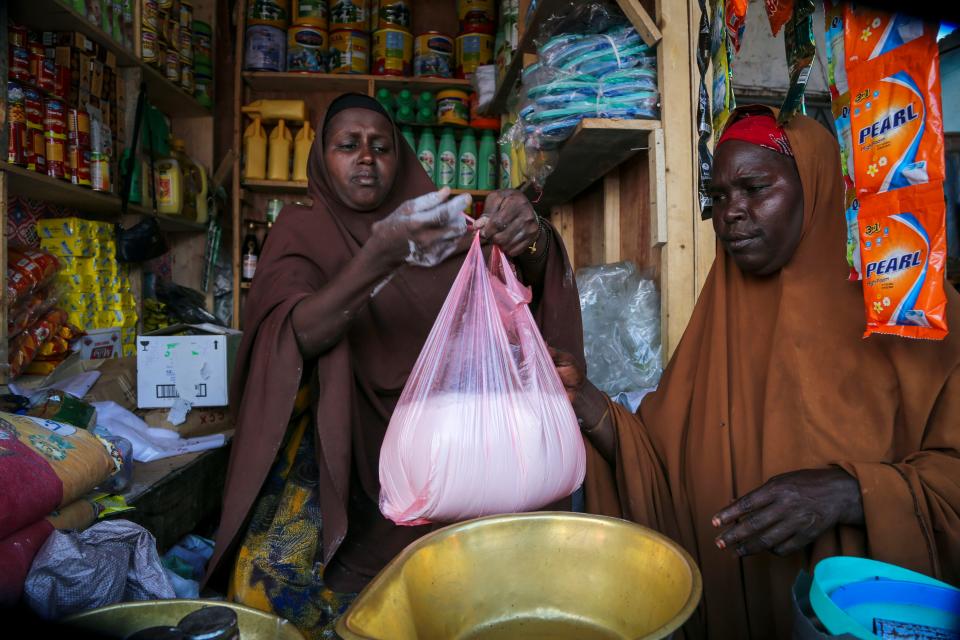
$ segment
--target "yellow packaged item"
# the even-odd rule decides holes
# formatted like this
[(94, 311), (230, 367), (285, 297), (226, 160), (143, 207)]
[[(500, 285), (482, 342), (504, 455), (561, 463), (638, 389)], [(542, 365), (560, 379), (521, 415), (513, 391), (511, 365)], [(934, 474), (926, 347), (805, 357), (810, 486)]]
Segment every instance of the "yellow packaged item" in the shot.
[(122, 353), (123, 357), (130, 357), (136, 355), (136, 347), (135, 343), (131, 344), (126, 344), (122, 345)]
[(41, 248), (44, 250), (57, 256), (68, 257), (87, 257), (92, 256), (93, 250), (92, 244), (89, 238), (78, 236), (73, 237), (51, 238), (45, 238), (41, 239)]
[(270, 123), (283, 120), (302, 122), (308, 119), (307, 107), (304, 100), (282, 99), (261, 99), (241, 107), (241, 111), (252, 118), (260, 118), (263, 123)]
[(71, 217), (69, 218), (53, 218), (40, 220), (36, 223), (37, 233), (41, 239), (62, 238), (89, 236), (91, 228), (91, 222), (80, 218)]

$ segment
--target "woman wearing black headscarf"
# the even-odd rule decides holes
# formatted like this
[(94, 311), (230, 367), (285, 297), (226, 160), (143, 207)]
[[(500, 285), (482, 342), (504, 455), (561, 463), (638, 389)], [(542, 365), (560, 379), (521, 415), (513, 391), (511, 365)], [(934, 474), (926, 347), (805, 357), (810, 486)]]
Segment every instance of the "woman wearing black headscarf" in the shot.
[[(428, 531), (429, 527), (397, 527), (379, 513), (378, 453), (394, 407), (463, 260), (467, 224), (462, 212), (469, 204), (469, 195), (449, 199), (448, 190), (438, 191), (377, 101), (350, 93), (332, 102), (311, 153), (308, 181), (313, 208), (289, 207), (282, 212), (265, 247), (245, 309), (244, 334), (232, 396), (238, 407), (237, 428), (226, 485), (223, 514), (211, 571), (220, 564), (250, 517), (230, 582), (233, 599), (286, 617), (312, 637), (332, 637), (332, 623), (358, 591), (405, 546)], [(524, 282), (534, 289), (534, 315), (546, 340), (582, 356), (582, 335), (576, 286), (561, 241), (518, 191), (500, 191), (487, 197), (486, 214), (473, 226), (512, 257)]]

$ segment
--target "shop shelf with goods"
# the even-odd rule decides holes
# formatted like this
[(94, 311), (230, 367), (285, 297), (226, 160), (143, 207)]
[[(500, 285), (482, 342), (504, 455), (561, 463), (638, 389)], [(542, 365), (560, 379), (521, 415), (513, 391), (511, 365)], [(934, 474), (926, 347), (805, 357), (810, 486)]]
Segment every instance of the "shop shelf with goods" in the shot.
[[(562, 123), (566, 128), (560, 142), (533, 146), (529, 156), (510, 159), (525, 166), (513, 180), (561, 233), (575, 269), (629, 260), (654, 277), (661, 294), (662, 341), (665, 359), (675, 350), (716, 252), (711, 224), (701, 221), (696, 199), (696, 150), (694, 137), (698, 75), (692, 35), (696, 35), (701, 15), (696, 1), (664, 2), (617, 0), (617, 4), (648, 52), (640, 55), (656, 55), (656, 70), (642, 62), (647, 84), (655, 79), (659, 96), (659, 118), (649, 119), (584, 117), (579, 123)], [(551, 71), (549, 59), (538, 59), (537, 50), (554, 35), (558, 24), (565, 21), (562, 33), (578, 33), (571, 18), (583, 4), (569, 0), (538, 0), (531, 10), (530, 0), (518, 1), (516, 48), (500, 69), (494, 99), (486, 108), (488, 113), (506, 113), (524, 94), (520, 81), (526, 69), (537, 87), (537, 66)], [(547, 130), (546, 125), (532, 127), (538, 132)], [(530, 135), (530, 129), (524, 128), (522, 137)]]
[[(327, 73), (327, 58), (310, 70), (288, 68), (291, 50), (282, 55), (276, 51), (292, 42), (297, 29), (305, 25), (291, 15), (291, 22), (280, 24), (240, 11), (236, 29), (233, 114), (234, 148), (244, 149), (244, 133), (253, 122), (241, 108), (257, 100), (301, 100), (305, 104), (308, 120), (315, 131), (319, 125), (317, 120), (332, 100), (342, 93), (353, 92), (374, 96), (383, 88), (395, 95), (405, 89), (416, 94), (427, 91), (436, 94), (447, 89), (470, 92), (470, 79), (454, 77), (454, 43), (460, 31), (456, 0), (408, 0), (402, 4), (408, 11), (407, 24), (381, 23), (379, 27), (407, 32), (402, 37), (408, 41), (429, 33), (447, 34), (450, 51), (447, 67), (451, 77), (435, 77), (412, 74), (413, 68), (404, 67), (401, 75), (376, 75), (372, 41), (366, 66), (359, 65), (354, 68), (355, 73)], [(270, 202), (279, 199), (285, 204), (306, 201), (307, 189), (302, 179), (278, 180), (267, 171), (246, 175), (244, 153), (239, 153), (234, 165), (232, 241), (235, 291), (244, 291), (242, 272), (244, 239), (253, 220), (255, 235), (262, 244), (266, 228), (265, 213)], [(254, 29), (252, 37), (263, 37), (273, 62), (261, 63), (268, 58), (259, 57), (256, 65), (247, 60), (249, 29)], [(318, 26), (312, 35), (327, 44), (333, 39), (331, 34), (342, 28), (333, 23), (333, 16), (327, 14), (325, 28)], [(234, 299), (234, 326), (239, 327), (243, 295)], [(269, 137), (276, 123), (264, 121), (264, 137)], [(300, 120), (285, 123), (296, 137)], [(470, 192), (479, 200), (489, 191), (474, 189)], [(361, 40), (369, 36), (369, 28), (366, 35), (356, 34)], [(380, 8), (392, 4), (380, 2)]]

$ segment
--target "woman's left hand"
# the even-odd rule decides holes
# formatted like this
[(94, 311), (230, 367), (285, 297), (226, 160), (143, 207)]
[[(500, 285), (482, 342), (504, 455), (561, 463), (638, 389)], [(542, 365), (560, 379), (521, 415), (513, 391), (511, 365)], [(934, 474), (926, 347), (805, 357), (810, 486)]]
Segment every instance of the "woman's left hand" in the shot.
[(742, 556), (768, 551), (780, 556), (789, 555), (811, 543), (826, 531), (838, 524), (862, 525), (864, 517), (859, 483), (855, 478), (840, 468), (799, 470), (773, 477), (759, 488), (743, 496), (714, 516), (712, 523), (714, 527), (728, 527), (715, 540), (719, 549), (729, 549)]
[(498, 190), (487, 195), (484, 214), (474, 222), (474, 229), (480, 230), (482, 240), (489, 241), (498, 246), (510, 257), (515, 257), (528, 250), (538, 240), (540, 233), (540, 227), (537, 216), (529, 200), (517, 190)]

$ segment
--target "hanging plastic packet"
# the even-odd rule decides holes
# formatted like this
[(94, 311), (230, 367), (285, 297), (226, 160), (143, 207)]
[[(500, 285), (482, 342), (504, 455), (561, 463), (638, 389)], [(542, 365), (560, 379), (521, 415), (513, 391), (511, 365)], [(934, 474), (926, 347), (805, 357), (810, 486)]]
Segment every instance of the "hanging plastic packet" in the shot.
[(764, 0), (765, 8), (769, 21), (772, 33), (775, 37), (783, 26), (787, 23), (794, 11), (794, 0)]
[(709, 99), (706, 80), (706, 74), (710, 59), (710, 28), (705, 0), (698, 0), (700, 12), (696, 54), (699, 81), (697, 111), (697, 149), (698, 171), (698, 201), (700, 206), (701, 218), (705, 220), (712, 217), (712, 199), (707, 190), (711, 179), (713, 158), (709, 146), (709, 140), (712, 134)]
[(851, 90), (851, 127), (853, 139), (854, 180), (858, 196), (883, 192), (908, 186), (943, 181), (945, 172), (938, 55), (936, 42), (931, 38), (921, 38), (900, 47), (896, 53), (857, 64), (848, 70)]
[(862, 266), (862, 260), (860, 248), (859, 227), (859, 203), (853, 189), (848, 189), (845, 194), (845, 218), (847, 226), (846, 251), (846, 257), (850, 271), (848, 280), (853, 281), (861, 280)]
[(848, 69), (859, 63), (875, 59), (924, 36), (935, 38), (937, 30), (935, 25), (925, 23), (922, 19), (900, 13), (891, 13), (866, 7), (859, 3), (852, 2), (845, 4), (844, 15), (844, 46)]
[(778, 116), (778, 124), (782, 125), (789, 121), (796, 113), (805, 113), (804, 94), (816, 54), (816, 44), (813, 31), (813, 19), (814, 5), (813, 0), (795, 0), (793, 11), (784, 31), (784, 40), (790, 76), (789, 86)]
[(735, 53), (739, 53), (742, 40), (745, 29), (745, 22), (748, 6), (747, 0), (725, 0), (725, 5), (724, 9), (725, 17), (725, 25), (728, 35), (729, 42), (732, 46)]
[(863, 288), (867, 322), (864, 338), (874, 333), (889, 334), (912, 338), (943, 339), (948, 333), (945, 314), (946, 304), (944, 285), (946, 247), (945, 230), (945, 204), (940, 184), (931, 184), (911, 187), (868, 196), (862, 199), (859, 214), (860, 243), (863, 260)]
[(825, 37), (828, 83), (831, 96), (834, 99), (849, 92), (846, 70), (846, 58), (844, 50), (844, 11), (845, 5), (838, 1), (825, 0)]
[(711, 26), (711, 58), (713, 73), (712, 110), (711, 108), (712, 126), (715, 131), (720, 131), (732, 111), (736, 106), (732, 85), (731, 58), (725, 22), (723, 2), (718, 2), (714, 7)]

